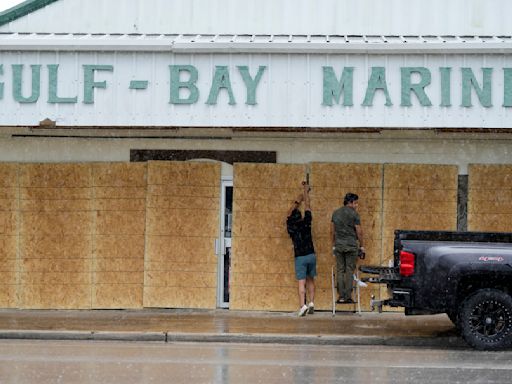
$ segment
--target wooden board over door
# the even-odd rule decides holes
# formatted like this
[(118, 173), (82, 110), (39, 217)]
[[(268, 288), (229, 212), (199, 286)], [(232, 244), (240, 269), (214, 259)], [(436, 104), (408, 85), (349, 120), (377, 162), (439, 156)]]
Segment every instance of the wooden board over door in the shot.
[(305, 178), (305, 166), (284, 164), (258, 164), (236, 163), (234, 167), (233, 230), (233, 249), (230, 291), (230, 309), (249, 310), (294, 310), (298, 308), (297, 287), (294, 271), (293, 246), (286, 229), (286, 214), (291, 204), (302, 190), (301, 183)]
[(149, 161), (148, 166), (148, 179), (146, 221), (146, 242), (144, 288), (144, 307), (193, 308), (216, 308), (217, 260), (215, 252), (215, 241), (219, 235), (220, 189), (220, 163), (200, 162), (171, 162)]

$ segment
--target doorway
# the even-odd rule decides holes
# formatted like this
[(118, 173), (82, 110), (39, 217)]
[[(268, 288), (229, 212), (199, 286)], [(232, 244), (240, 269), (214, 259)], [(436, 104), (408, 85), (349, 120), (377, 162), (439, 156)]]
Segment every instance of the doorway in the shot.
[(221, 183), (221, 202), (220, 249), (218, 261), (218, 295), (218, 307), (223, 308), (229, 308), (229, 299), (230, 277), (231, 263), (232, 255), (231, 251), (232, 247), (232, 230), (233, 196), (233, 177), (223, 177)]

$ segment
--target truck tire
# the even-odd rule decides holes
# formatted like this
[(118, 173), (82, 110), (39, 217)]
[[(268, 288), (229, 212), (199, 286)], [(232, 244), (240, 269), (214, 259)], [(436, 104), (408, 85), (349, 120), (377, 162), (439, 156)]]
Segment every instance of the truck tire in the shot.
[(476, 292), (465, 300), (462, 304), (458, 320), (460, 325), (461, 333), (463, 337), (468, 344), (476, 349), (483, 350), (496, 350), (505, 348), (511, 345), (512, 339), (512, 297), (504, 292), (496, 289), (481, 289)]

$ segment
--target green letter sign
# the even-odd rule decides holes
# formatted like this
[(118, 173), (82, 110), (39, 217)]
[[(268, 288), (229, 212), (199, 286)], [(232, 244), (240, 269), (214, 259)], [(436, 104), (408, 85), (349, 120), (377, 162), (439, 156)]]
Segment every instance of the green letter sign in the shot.
[(34, 103), (38, 101), (40, 93), (40, 75), (41, 65), (31, 65), (32, 74), (31, 91), (31, 96), (25, 98), (22, 94), (22, 87), (23, 81), (22, 77), (23, 69), (23, 64), (12, 64), (13, 74), (13, 96), (14, 100), (20, 103)]
[(248, 105), (257, 105), (256, 98), (256, 89), (260, 81), (266, 66), (259, 66), (259, 68), (255, 78), (254, 79), (250, 76), (248, 66), (238, 66), (239, 71), (241, 75), (247, 90), (246, 103)]
[[(191, 104), (196, 103), (199, 97), (199, 90), (195, 84), (198, 79), (198, 71), (193, 65), (170, 65), (170, 99), (169, 103), (174, 104)], [(182, 99), (179, 94), (181, 89), (186, 89), (190, 92), (188, 98)], [(189, 77), (188, 81), (180, 81), (181, 72), (189, 72)]]
[[(401, 67), (401, 106), (412, 106), (411, 99), (411, 92), (415, 93), (422, 107), (423, 106), (431, 106), (432, 104), (430, 100), (423, 89), (430, 84), (431, 80), (431, 75), (430, 71), (426, 68), (422, 67)], [(411, 77), (413, 73), (418, 73), (421, 79), (419, 83), (415, 84), (411, 84)]]
[(379, 89), (383, 90), (386, 100), (385, 106), (391, 106), (393, 105), (390, 98), (387, 87), (385, 75), (385, 67), (372, 67), (372, 72), (368, 84), (366, 94), (362, 106), (372, 106), (375, 92)]
[(229, 105), (235, 105), (236, 103), (232, 90), (229, 74), (228, 67), (226, 66), (216, 66), (216, 68), (209, 95), (208, 99), (206, 104), (213, 105), (217, 104), (218, 95), (221, 89), (224, 88), (227, 90), (229, 99)]
[(354, 67), (344, 67), (341, 77), (339, 82), (332, 67), (328, 66), (323, 66), (323, 100), (322, 105), (331, 106), (333, 105), (333, 99), (338, 105), (339, 103), (341, 94), (344, 90), (343, 106), (353, 106), (353, 75)]
[(482, 88), (480, 88), (471, 68), (462, 68), (462, 102), (461, 106), (466, 107), (472, 107), (471, 96), (471, 89), (474, 88), (477, 95), (482, 106), (488, 108), (492, 106), (491, 91), (491, 82), (492, 68), (482, 68), (483, 76), (483, 84)]
[(77, 103), (77, 97), (62, 98), (57, 95), (58, 81), (58, 70), (59, 64), (48, 64), (49, 76), (49, 88), (48, 103)]
[(94, 103), (94, 88), (98, 88), (107, 89), (106, 82), (107, 81), (95, 82), (94, 77), (95, 71), (109, 71), (113, 72), (113, 65), (83, 65), (84, 71), (84, 104), (90, 104)]

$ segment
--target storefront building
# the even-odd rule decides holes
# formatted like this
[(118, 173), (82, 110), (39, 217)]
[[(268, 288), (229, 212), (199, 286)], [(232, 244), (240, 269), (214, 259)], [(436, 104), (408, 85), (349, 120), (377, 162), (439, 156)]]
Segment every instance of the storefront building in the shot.
[[(315, 244), (318, 256), (317, 308), (328, 309), (331, 301), (330, 215), (348, 191), (359, 194), (368, 256), (364, 263), (385, 265), (391, 260), (394, 229), (512, 231), (512, 130), (512, 32), (505, 17), (512, 9), (508, 1), (466, 1), (397, 2), (325, 0), (321, 5), (305, 0), (127, 0), (112, 2), (97, 0), (30, 0), (0, 16), (0, 308), (221, 308), (256, 310), (293, 310), (297, 306), (292, 249), (285, 227), (285, 215), (305, 179), (311, 181)], [(385, 295), (375, 287), (363, 291), (363, 304), (367, 310), (370, 295)]]

